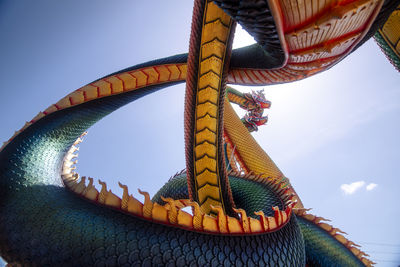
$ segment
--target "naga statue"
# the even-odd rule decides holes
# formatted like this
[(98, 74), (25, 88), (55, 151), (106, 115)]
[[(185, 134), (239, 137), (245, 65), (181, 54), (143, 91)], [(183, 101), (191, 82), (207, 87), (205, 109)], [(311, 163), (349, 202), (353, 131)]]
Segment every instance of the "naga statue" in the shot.
[[(290, 266), (369, 266), (374, 264), (354, 243), (343, 236), (341, 230), (326, 223), (324, 218), (310, 214), (286, 177), (249, 133), (268, 120), (262, 111), (270, 106), (262, 92), (241, 93), (226, 84), (264, 86), (295, 81), (309, 77), (332, 67), (373, 36), (396, 68), (400, 69), (399, 22), (399, 8), (397, 0), (338, 0), (332, 1), (290, 0), (214, 0), (195, 0), (194, 4), (189, 49), (188, 53), (155, 60), (121, 70), (81, 87), (40, 112), (2, 146), (0, 152), (0, 255), (11, 266)], [(170, 179), (153, 198), (143, 191), (131, 195), (126, 185), (119, 184), (123, 192), (122, 196), (115, 195), (104, 182), (81, 176), (75, 171), (78, 146), (88, 128), (107, 115), (128, 103), (169, 86), (186, 82), (184, 117), (184, 133), (186, 169)], [(232, 51), (232, 42), (237, 22), (258, 42)], [(248, 111), (242, 121), (232, 108), (232, 102)], [(143, 203), (136, 198), (139, 193), (145, 197)], [(184, 207), (190, 207), (192, 212), (185, 211)]]

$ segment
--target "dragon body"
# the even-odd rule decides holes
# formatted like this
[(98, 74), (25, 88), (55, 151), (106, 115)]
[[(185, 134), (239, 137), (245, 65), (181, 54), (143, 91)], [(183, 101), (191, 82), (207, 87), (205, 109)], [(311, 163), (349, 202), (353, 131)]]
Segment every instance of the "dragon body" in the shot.
[[(318, 73), (334, 65), (367, 39), (384, 23), (395, 6), (393, 1), (344, 1), (338, 5), (327, 1), (326, 5), (315, 10), (312, 16), (296, 16), (286, 1), (239, 1), (235, 3), (220, 1), (195, 1), (191, 42), (189, 53), (152, 61), (125, 69), (102, 78), (72, 92), (36, 116), (3, 145), (0, 151), (0, 254), (10, 265), (43, 266), (129, 266), (133, 265), (150, 266), (258, 265), (265, 266), (360, 266), (373, 264), (353, 243), (343, 237), (338, 229), (324, 223), (324, 219), (307, 213), (299, 197), (288, 180), (250, 134), (246, 127), (233, 110), (229, 101), (247, 109), (255, 116), (262, 117), (262, 110), (271, 106), (267, 100), (228, 89), (225, 83), (256, 85), (264, 85), (295, 81)], [(142, 204), (122, 183), (123, 197), (116, 196), (103, 182), (99, 182), (101, 189), (97, 189), (92, 178), (81, 177), (74, 170), (77, 147), (86, 130), (95, 123), (117, 109), (148, 94), (187, 81), (185, 105), (186, 170), (170, 180), (151, 200), (146, 192), (138, 191), (146, 198)], [(239, 23), (254, 36), (258, 44), (232, 51), (230, 47), (235, 23)], [(183, 207), (191, 207), (192, 213), (184, 211)], [(329, 28), (334, 20), (336, 27)], [(310, 39), (307, 33), (317, 37)]]

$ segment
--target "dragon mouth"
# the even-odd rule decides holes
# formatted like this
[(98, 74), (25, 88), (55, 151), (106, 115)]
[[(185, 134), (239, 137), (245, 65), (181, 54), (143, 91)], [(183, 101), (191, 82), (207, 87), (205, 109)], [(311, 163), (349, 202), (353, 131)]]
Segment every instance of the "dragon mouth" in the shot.
[[(237, 218), (225, 215), (221, 206), (212, 206), (212, 210), (218, 215), (214, 217), (206, 214), (201, 211), (199, 204), (188, 199), (174, 199), (161, 197), (166, 204), (162, 205), (152, 201), (149, 194), (139, 189), (138, 193), (144, 196), (144, 202), (140, 201), (130, 194), (127, 186), (120, 183), (119, 184), (123, 192), (121, 197), (108, 190), (105, 182), (99, 180), (100, 190), (95, 187), (93, 178), (82, 176), (75, 172), (76, 168), (79, 146), (85, 133), (78, 138), (65, 155), (62, 167), (61, 177), (65, 187), (76, 195), (98, 205), (104, 206), (142, 219), (191, 231), (215, 234), (243, 235), (260, 234), (277, 231), (286, 225), (290, 220), (295, 202), (292, 195), (284, 182), (276, 182), (276, 180), (268, 180), (252, 174), (241, 174), (231, 171), (228, 175), (235, 175), (239, 178), (245, 179), (264, 184), (273, 190), (274, 192), (282, 202), (283, 206), (282, 210), (277, 206), (271, 207), (273, 216), (266, 216), (263, 211), (256, 211), (253, 215), (249, 216), (244, 209), (233, 209), (237, 214)], [(192, 207), (192, 214), (182, 210), (186, 207)]]

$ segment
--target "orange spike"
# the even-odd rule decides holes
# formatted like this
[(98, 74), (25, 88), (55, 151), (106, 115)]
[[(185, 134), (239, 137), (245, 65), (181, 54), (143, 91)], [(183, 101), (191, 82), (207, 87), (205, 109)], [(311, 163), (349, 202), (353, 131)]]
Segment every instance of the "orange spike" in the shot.
[(264, 231), (268, 231), (269, 229), (268, 220), (265, 216), (264, 212), (262, 211), (257, 211), (259, 212), (254, 212), (255, 215), (259, 215), (260, 219), (259, 220), (261, 221), (261, 225), (263, 226)]
[(269, 228), (270, 231), (275, 229), (278, 228), (277, 222), (275, 218), (276, 217), (267, 217)]
[[(348, 243), (349, 245), (357, 247), (361, 247), (361, 246), (357, 244), (352, 241), (349, 240)], [(338, 228), (333, 228), (336, 229)]]
[(187, 201), (185, 201), (185, 204), (192, 206), (193, 210), (193, 225), (196, 230), (202, 230), (203, 226), (203, 214), (199, 205), (197, 202)]
[(280, 211), (280, 215), (282, 219), (282, 221), (281, 225), (287, 222), (288, 218), (288, 214), (287, 216), (286, 211)]
[(72, 145), (70, 149), (70, 153), (74, 153), (78, 151), (79, 151), (79, 147), (78, 147), (74, 145)]
[(143, 216), (146, 218), (151, 218), (152, 216), (153, 203), (152, 202), (148, 193), (149, 192), (140, 191), (142, 190), (138, 189), (138, 192), (144, 196), (145, 200), (144, 199), (143, 212)]
[(303, 217), (308, 220), (311, 221), (313, 221), (315, 218), (315, 216), (311, 214), (304, 214)]
[(277, 207), (272, 207), (272, 208), (274, 211), (274, 217), (276, 221), (277, 226), (278, 226), (282, 225), (283, 221), (283, 219), (281, 215), (283, 215), (280, 212), (279, 208), (276, 206)]
[(97, 197), (99, 193), (97, 189), (93, 186), (93, 178), (89, 177), (89, 179), (88, 177), (89, 183), (85, 190), (82, 194), (88, 199), (92, 200), (93, 201), (97, 200)]
[(295, 204), (295, 202), (291, 202), (287, 204), (287, 208), (286, 208), (285, 212), (288, 218), (290, 217), (293, 209), (293, 207)]
[(344, 245), (348, 244), (347, 243), (347, 239), (342, 235), (338, 234), (337, 233), (334, 237), (341, 243)]
[(121, 206), (121, 199), (110, 190), (109, 190), (106, 195), (105, 200), (105, 205), (110, 206), (117, 208), (120, 208)]
[(75, 173), (74, 173), (73, 177), (75, 177), (69, 182), (68, 183), (69, 189), (72, 191), (74, 191), (75, 188), (78, 184), (79, 175)]
[(307, 209), (303, 208), (298, 208), (294, 209), (295, 214), (301, 216), (305, 215), (307, 212), (311, 210), (311, 208)]
[(202, 222), (203, 223), (203, 227), (204, 231), (213, 232), (218, 232), (218, 224), (217, 219), (213, 217), (206, 214), (204, 214)]
[(86, 188), (85, 182), (87, 177), (83, 176), (81, 178), (81, 181), (77, 184), (76, 185), (73, 189), (73, 191), (77, 194), (82, 194)]
[(131, 195), (130, 194), (129, 199), (127, 205), (128, 205), (127, 209), (129, 213), (135, 214), (139, 216), (143, 216), (143, 204)]
[(167, 209), (163, 206), (159, 205), (158, 203), (154, 203), (153, 205), (152, 212), (152, 218), (153, 220), (162, 222), (167, 223), (168, 221), (168, 213)]
[(333, 228), (331, 225), (324, 223), (319, 223), (318, 226), (328, 232)]
[(233, 210), (239, 214), (240, 214), (241, 222), (241, 224), (245, 233), (250, 233), (250, 225), (246, 212), (242, 209), (235, 209)]
[(67, 179), (69, 180), (64, 181), (66, 186), (72, 191), (75, 186), (77, 185), (75, 177), (74, 178), (74, 175), (72, 179)]
[(106, 197), (108, 192), (107, 191), (107, 187), (106, 183), (100, 180), (98, 181), (99, 183), (102, 187), (100, 192), (98, 196), (98, 201), (100, 204), (104, 204), (105, 202)]
[(182, 226), (186, 228), (192, 228), (193, 226), (193, 219), (191, 215), (186, 212), (182, 210), (178, 210), (177, 223), (181, 226)]
[(238, 219), (231, 217), (228, 216), (227, 219), (227, 223), (229, 231), (229, 233), (236, 233), (234, 234), (244, 233), (242, 226), (240, 223), (240, 221)]
[(360, 250), (359, 249), (355, 247), (350, 247), (352, 248), (349, 248), (352, 252), (354, 255), (359, 256), (360, 254)]
[[(337, 233), (340, 233), (347, 234), (347, 233), (343, 231), (338, 228), (332, 228), (330, 231), (331, 234), (334, 235)], [(353, 245), (353, 244), (359, 247), (361, 246), (357, 245), (354, 243), (350, 241), (348, 241), (352, 243), (350, 244)]]
[(122, 184), (119, 181), (118, 184), (123, 190), (123, 194), (121, 202), (121, 209), (123, 210), (127, 210), (128, 208), (129, 195), (128, 188), (127, 186)]
[(179, 201), (177, 201), (171, 198), (164, 198), (162, 195), (161, 198), (164, 202), (168, 203), (165, 206), (165, 207), (168, 211), (168, 219), (171, 224), (175, 224), (177, 223), (178, 209), (182, 208), (183, 206), (183, 204)]
[(211, 204), (211, 208), (213, 211), (217, 211), (218, 215), (217, 217), (219, 230), (220, 233), (228, 233), (227, 224), (227, 216), (225, 215), (223, 210), (221, 206), (212, 206)]
[(261, 232), (263, 231), (263, 227), (260, 221), (256, 219), (250, 217), (249, 220), (250, 218), (250, 228), (252, 233), (256, 233)]

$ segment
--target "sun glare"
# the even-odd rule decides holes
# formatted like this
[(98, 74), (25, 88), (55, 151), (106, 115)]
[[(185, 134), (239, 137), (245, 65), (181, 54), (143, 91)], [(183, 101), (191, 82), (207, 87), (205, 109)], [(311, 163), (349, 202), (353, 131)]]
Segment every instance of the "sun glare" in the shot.
[(240, 25), (237, 25), (235, 35), (234, 40), (232, 45), (233, 49), (244, 47), (252, 44), (256, 43), (256, 42), (253, 37), (248, 34)]

